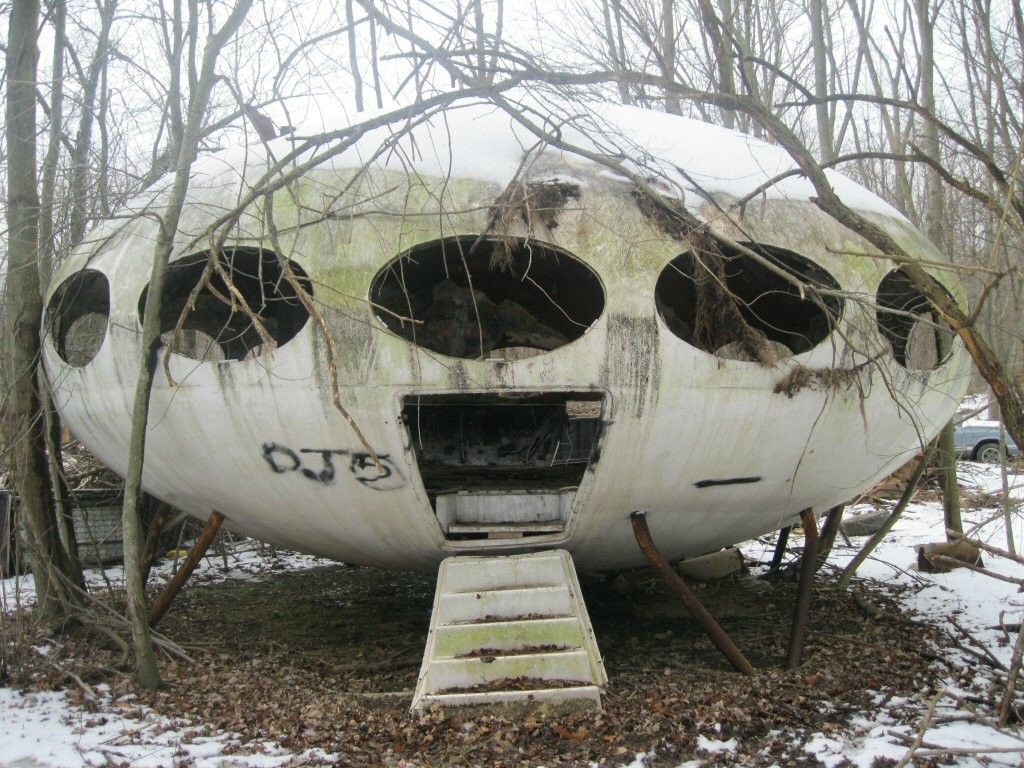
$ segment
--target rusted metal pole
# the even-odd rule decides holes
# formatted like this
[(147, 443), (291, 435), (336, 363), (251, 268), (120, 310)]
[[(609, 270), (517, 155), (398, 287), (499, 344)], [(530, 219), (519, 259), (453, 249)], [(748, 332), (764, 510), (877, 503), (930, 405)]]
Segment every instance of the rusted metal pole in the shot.
[(805, 545), (801, 563), (797, 598), (787, 654), (787, 669), (795, 669), (802, 661), (803, 649), (811, 604), (813, 583), (816, 570), (818, 534), (817, 524), (812, 510), (808, 508), (801, 512), (802, 525), (804, 529)]
[(148, 620), (151, 627), (155, 627), (202, 558), (214, 539), (224, 519), (224, 515), (217, 511), (213, 511), (204, 528), (185, 560), (154, 604), (149, 614)]
[(156, 559), (159, 540), (165, 522), (171, 507), (164, 502), (160, 501), (151, 519), (143, 552), (142, 570), (143, 574), (143, 584), (147, 583), (153, 565)]
[(832, 550), (840, 528), (844, 511), (846, 505), (839, 505), (830, 509), (826, 515), (825, 521), (822, 526), (818, 543), (817, 560), (817, 569), (821, 567), (829, 556)]
[(631, 514), (632, 527), (637, 541), (643, 553), (654, 569), (665, 582), (680, 598), (689, 612), (703, 627), (715, 645), (726, 657), (735, 669), (743, 674), (752, 675), (756, 672), (751, 664), (702, 604), (699, 599), (658, 550), (652, 540), (646, 520), (646, 512), (636, 511)]
[(785, 554), (789, 536), (791, 531), (791, 526), (787, 526), (779, 531), (777, 542), (771, 565), (769, 569), (769, 574), (776, 574), (781, 564), (782, 560)]

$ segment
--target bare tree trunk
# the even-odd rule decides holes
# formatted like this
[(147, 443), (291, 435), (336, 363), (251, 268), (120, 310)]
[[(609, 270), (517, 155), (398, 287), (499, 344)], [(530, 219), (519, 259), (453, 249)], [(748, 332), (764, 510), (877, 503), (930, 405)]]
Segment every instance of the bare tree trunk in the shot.
[[(710, 0), (698, 0), (702, 26), (712, 44), (718, 71), (718, 77), (717, 90), (723, 94), (736, 95), (736, 89), (732, 63), (733, 59), (731, 45), (723, 33), (721, 22)], [(723, 126), (731, 129), (736, 127), (735, 111), (725, 107), (722, 111)]]
[(364, 109), (363, 90), (363, 79), (359, 69), (358, 58), (356, 44), (357, 40), (353, 7), (353, 0), (345, 0), (345, 9), (348, 39), (349, 59), (351, 74), (354, 86), (354, 95), (357, 111), (361, 113)]
[[(942, 479), (944, 513), (946, 528), (963, 533), (956, 468), (954, 426), (951, 421), (941, 431), (938, 438), (936, 454)], [(928, 113), (935, 114), (933, 20), (929, 15), (930, 0), (915, 0), (920, 46), (920, 104)], [(925, 171), (926, 185), (924, 215), (924, 227), (926, 235), (941, 250), (945, 251), (944, 206), (944, 196), (941, 179), (937, 170), (929, 166)], [(941, 148), (938, 136), (938, 128), (934, 121), (925, 120), (923, 125), (921, 147), (925, 155), (933, 159), (937, 164), (941, 164)], [(942, 349), (941, 334), (936, 332), (936, 338), (940, 343), (940, 352), (944, 354), (948, 350)]]
[(47, 284), (52, 276), (54, 265), (53, 260), (56, 247), (54, 240), (54, 207), (57, 171), (60, 158), (61, 138), (63, 127), (65, 31), (67, 10), (65, 0), (55, 0), (53, 11), (53, 40), (52, 81), (47, 151), (42, 168), (41, 205), (39, 227), (39, 270), (42, 283)]
[[(610, 0), (602, 0), (602, 10), (604, 26), (605, 42), (612, 69), (616, 71), (622, 71), (626, 68), (621, 57), (612, 23)], [(628, 87), (625, 82), (619, 82), (617, 86), (621, 103), (627, 105), (631, 103)]]
[(379, 66), (378, 43), (376, 22), (371, 18), (368, 21), (370, 32), (370, 36), (371, 50), (370, 54), (371, 60), (371, 67), (376, 105), (378, 109), (383, 109), (383, 105), (382, 90)]
[(39, 12), (39, 0), (16, 0), (11, 6), (6, 63), (7, 213), (7, 238), (8, 260), (5, 314), (5, 342), (11, 416), (6, 440), (11, 447), (14, 483), (20, 497), (32, 548), (38, 615), (43, 622), (53, 625), (64, 623), (77, 600), (68, 578), (71, 570), (60, 539), (48, 477), (45, 432), (37, 374), (40, 352), (39, 332), (42, 312), (38, 258), (39, 199), (37, 195), (35, 93), (38, 55), (36, 40)]
[[(53, 273), (56, 244), (54, 240), (55, 194), (63, 125), (65, 32), (67, 10), (65, 0), (54, 0), (52, 11), (54, 42), (51, 77), (50, 120), (47, 151), (42, 167), (39, 227), (38, 261), (41, 285), (46, 287)], [(69, 576), (76, 587), (83, 590), (85, 586), (79, 558), (68, 489), (64, 479), (61, 434), (62, 430), (60, 418), (54, 406), (46, 377), (40, 373), (39, 385), (46, 422), (46, 451), (49, 458), (50, 481), (55, 497), (55, 507), (60, 535), (68, 558)]]
[(105, 67), (108, 54), (109, 36), (117, 5), (117, 0), (105, 0), (101, 8), (101, 19), (94, 58), (90, 65), (81, 98), (81, 113), (72, 157), (71, 204), (71, 214), (68, 230), (69, 242), (78, 242), (84, 234), (88, 218), (87, 203), (89, 196), (89, 156), (92, 146), (92, 131), (95, 118), (96, 98), (101, 72)]
[(149, 404), (160, 344), (160, 314), (165, 277), (189, 183), (191, 168), (197, 155), (203, 122), (216, 78), (215, 65), (225, 43), (236, 33), (254, 0), (239, 0), (221, 29), (212, 33), (207, 40), (195, 86), (190, 95), (189, 107), (176, 168), (174, 183), (162, 214), (145, 309), (142, 333), (142, 356), (133, 406), (131, 431), (129, 441), (129, 463), (125, 480), (125, 498), (122, 517), (127, 596), (137, 674), (140, 684), (148, 688), (157, 688), (161, 683), (149, 628), (142, 570), (143, 536), (139, 512)]
[[(666, 80), (670, 85), (675, 82), (675, 74), (677, 61), (676, 40), (676, 29), (674, 7), (674, 0), (662, 0), (662, 21), (661, 30), (662, 34), (661, 47), (662, 73)], [(671, 114), (682, 115), (681, 102), (677, 92), (669, 86), (666, 90), (665, 99), (665, 111)]]
[(63, 467), (63, 454), (61, 440), (62, 425), (59, 415), (54, 405), (49, 384), (44, 373), (40, 369), (38, 377), (45, 419), (45, 445), (48, 458), (50, 486), (53, 494), (59, 537), (67, 557), (67, 578), (73, 587), (84, 592), (86, 587), (79, 554), (77, 536), (74, 525), (73, 508), (73, 499), (66, 482)]
[(808, 10), (810, 17), (814, 71), (814, 93), (819, 100), (816, 106), (816, 119), (821, 161), (827, 163), (835, 158), (834, 126), (830, 111), (831, 105), (826, 99), (828, 92), (827, 67), (828, 63), (824, 27), (824, 0), (810, 0)]

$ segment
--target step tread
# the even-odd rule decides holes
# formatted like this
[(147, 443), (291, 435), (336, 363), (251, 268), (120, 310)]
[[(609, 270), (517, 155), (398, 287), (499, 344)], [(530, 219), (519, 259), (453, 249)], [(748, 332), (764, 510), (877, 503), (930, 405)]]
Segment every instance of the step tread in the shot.
[(551, 532), (560, 532), (565, 530), (565, 524), (559, 520), (550, 521), (520, 522), (485, 523), (458, 523), (448, 524), (447, 534), (472, 533)]
[(574, 709), (581, 705), (586, 709), (601, 709), (600, 688), (591, 685), (560, 688), (544, 688), (528, 690), (504, 690), (480, 692), (443, 693), (423, 694), (416, 707), (420, 709), (428, 709), (435, 703), (444, 708), (465, 710), (474, 707), (486, 707), (489, 712), (496, 706), (507, 705), (518, 707), (565, 703), (568, 708)]
[(528, 653), (496, 653), (485, 656), (462, 656), (431, 659), (430, 663), (441, 665), (464, 663), (480, 663), (491, 664), (511, 659), (527, 661), (534, 659), (544, 659), (554, 657), (575, 656), (587, 657), (587, 651), (582, 645), (578, 647)]

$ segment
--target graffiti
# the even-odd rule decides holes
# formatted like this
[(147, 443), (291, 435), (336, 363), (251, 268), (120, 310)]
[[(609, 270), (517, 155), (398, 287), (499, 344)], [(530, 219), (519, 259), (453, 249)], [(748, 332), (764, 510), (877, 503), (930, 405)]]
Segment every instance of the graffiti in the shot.
[(694, 483), (694, 487), (701, 488), (738, 484), (747, 484), (759, 482), (763, 479), (759, 476), (751, 477), (740, 477), (725, 479), (711, 479), (701, 480)]
[(337, 477), (337, 459), (347, 459), (348, 470), (357, 481), (366, 487), (381, 491), (396, 490), (404, 485), (404, 479), (400, 471), (387, 454), (376, 454), (381, 467), (376, 465), (372, 454), (365, 452), (353, 452), (346, 449), (295, 449), (271, 442), (262, 445), (263, 457), (274, 474), (286, 474), (298, 471), (303, 477), (323, 485), (332, 485)]

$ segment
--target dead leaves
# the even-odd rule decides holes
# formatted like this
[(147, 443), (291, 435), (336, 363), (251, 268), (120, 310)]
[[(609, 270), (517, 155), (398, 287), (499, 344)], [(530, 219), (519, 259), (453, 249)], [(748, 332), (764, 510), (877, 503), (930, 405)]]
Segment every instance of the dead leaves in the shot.
[[(240, 735), (242, 750), (270, 738), (297, 752), (316, 747), (338, 755), (341, 766), (524, 765), (626, 764), (653, 749), (668, 766), (697, 756), (698, 735), (717, 740), (738, 739), (738, 751), (702, 757), (716, 764), (768, 765), (808, 759), (794, 752), (794, 731), (823, 732), (840, 728), (852, 713), (874, 708), (877, 694), (904, 698), (920, 688), (933, 673), (919, 651), (930, 640), (927, 628), (896, 626), (866, 619), (846, 595), (819, 600), (813, 613), (806, 664), (794, 673), (780, 668), (795, 585), (777, 584), (758, 592), (727, 584), (705, 589), (701, 596), (762, 671), (754, 678), (737, 676), (660, 585), (621, 592), (603, 580), (583, 581), (585, 595), (611, 681), (603, 713), (509, 718), (486, 714), (459, 721), (431, 711), (421, 718), (408, 713), (417, 675), (416, 660), (427, 632), (434, 585), (430, 577), (357, 568), (331, 567), (280, 575), (263, 582), (238, 582), (199, 587), (185, 593), (166, 624), (172, 639), (187, 646), (198, 665), (164, 661), (165, 689), (138, 697), (128, 677), (108, 677), (119, 714), (137, 712), (144, 702), (164, 715)], [(98, 667), (118, 654), (81, 639), (68, 641), (57, 660), (78, 670)], [(57, 675), (42, 676), (42, 685), (63, 686)]]

